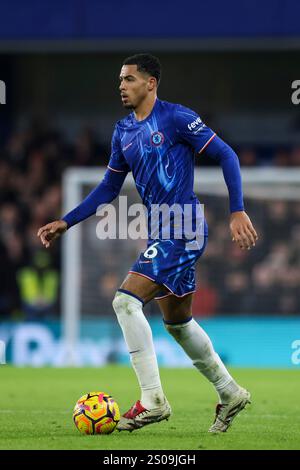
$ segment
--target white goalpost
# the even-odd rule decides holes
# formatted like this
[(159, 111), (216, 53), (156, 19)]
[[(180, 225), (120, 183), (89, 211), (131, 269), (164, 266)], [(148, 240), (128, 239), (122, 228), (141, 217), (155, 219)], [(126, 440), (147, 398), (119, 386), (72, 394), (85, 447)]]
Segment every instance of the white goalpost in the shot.
[[(101, 266), (99, 250), (103, 250), (101, 256), (105, 255), (106, 266), (110, 266), (111, 274), (117, 268), (110, 259), (115, 254), (116, 246), (96, 240), (95, 224), (98, 218), (94, 216), (72, 228), (62, 238), (62, 296), (61, 300), (62, 310), (62, 324), (64, 343), (67, 353), (67, 364), (76, 365), (76, 351), (80, 335), (80, 326), (81, 320), (84, 315), (94, 314), (95, 308), (102, 309), (101, 294), (95, 294), (95, 287), (89, 281)], [(266, 201), (270, 204), (274, 201), (286, 201), (288, 205), (297, 203), (300, 198), (300, 169), (294, 168), (288, 169), (264, 167), (242, 169), (243, 187), (247, 210), (247, 202), (251, 200), (253, 204), (251, 217), (255, 220), (256, 215), (259, 214), (260, 223), (263, 224), (264, 214), (264, 205)], [(73, 167), (65, 171), (63, 178), (63, 215), (79, 204), (84, 198), (103, 178), (106, 169), (92, 168), (79, 168)], [(229, 207), (227, 190), (221, 168), (201, 168), (195, 168), (195, 175), (194, 190), (202, 203), (206, 204), (205, 198), (211, 198), (217, 209), (221, 204), (225, 209), (218, 214), (227, 224), (229, 219)], [(120, 270), (125, 272), (135, 260), (134, 255), (138, 242), (126, 240), (117, 248), (120, 259)], [(141, 202), (136, 190), (132, 176), (128, 174), (120, 193), (129, 195), (129, 200), (135, 202)]]

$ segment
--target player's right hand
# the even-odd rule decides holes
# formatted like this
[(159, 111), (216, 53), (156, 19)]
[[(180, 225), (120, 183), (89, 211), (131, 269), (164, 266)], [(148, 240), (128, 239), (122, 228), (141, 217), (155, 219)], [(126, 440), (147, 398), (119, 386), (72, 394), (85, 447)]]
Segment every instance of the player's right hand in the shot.
[(42, 244), (47, 248), (51, 246), (55, 239), (56, 239), (64, 233), (67, 229), (67, 223), (63, 220), (58, 220), (47, 224), (38, 229), (37, 235), (40, 239)]
[(246, 249), (250, 250), (252, 245), (254, 247), (257, 240), (258, 240), (258, 236), (255, 230), (249, 217), (245, 211), (238, 211), (231, 214), (230, 223), (230, 228), (231, 232), (232, 240), (239, 244), (241, 249)]

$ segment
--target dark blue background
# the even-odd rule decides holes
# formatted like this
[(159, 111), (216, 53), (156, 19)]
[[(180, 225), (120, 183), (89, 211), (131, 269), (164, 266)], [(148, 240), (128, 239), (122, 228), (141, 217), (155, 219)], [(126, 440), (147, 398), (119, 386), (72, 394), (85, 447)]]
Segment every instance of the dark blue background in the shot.
[(41, 1), (33, 0), (14, 0), (6, 1), (0, 0), (0, 39), (78, 39), (151, 37), (156, 38), (175, 38), (186, 37), (191, 38), (234, 37), (238, 38), (273, 37), (295, 37), (300, 36), (300, 4), (299, 0), (216, 0), (212, 1), (172, 0), (153, 0), (146, 2), (139, 0), (45, 0)]

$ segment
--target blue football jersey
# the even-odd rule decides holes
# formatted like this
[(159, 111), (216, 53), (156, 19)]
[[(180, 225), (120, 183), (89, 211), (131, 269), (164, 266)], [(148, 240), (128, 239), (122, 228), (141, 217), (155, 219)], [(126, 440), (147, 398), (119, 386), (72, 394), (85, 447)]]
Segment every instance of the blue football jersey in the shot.
[[(186, 107), (157, 99), (150, 115), (145, 119), (141, 121), (136, 120), (133, 112), (116, 124), (112, 140), (112, 151), (108, 168), (117, 172), (132, 172), (137, 189), (148, 212), (148, 224), (149, 238), (159, 238), (164, 222), (160, 220), (160, 234), (153, 235), (150, 231), (150, 225), (151, 217), (154, 218), (153, 207), (165, 204), (169, 206), (178, 205), (184, 208), (186, 204), (192, 206), (193, 231), (196, 226), (196, 209), (200, 204), (193, 190), (194, 180), (194, 160), (195, 152), (201, 153), (215, 136), (214, 132), (204, 124), (198, 114)], [(203, 227), (203, 234), (207, 236), (207, 225), (204, 220)], [(174, 236), (175, 228), (171, 227), (170, 239)], [(175, 225), (174, 221), (171, 216), (171, 224)], [(183, 238), (187, 235), (183, 232)]]

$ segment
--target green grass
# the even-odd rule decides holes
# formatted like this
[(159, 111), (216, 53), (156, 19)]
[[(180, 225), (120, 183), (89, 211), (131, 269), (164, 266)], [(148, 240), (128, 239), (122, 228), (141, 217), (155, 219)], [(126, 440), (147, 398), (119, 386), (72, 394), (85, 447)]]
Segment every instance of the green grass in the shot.
[(0, 449), (85, 449), (110, 450), (121, 449), (170, 450), (181, 449), (300, 449), (300, 376), (299, 371), (239, 369), (231, 370), (235, 378), (252, 392), (252, 404), (237, 417), (229, 431), (221, 435), (211, 435), (206, 432), (213, 419), (216, 396), (212, 386), (193, 369), (161, 369), (161, 376), (165, 391), (174, 410), (171, 420), (148, 426), (132, 433), (116, 432), (110, 435), (96, 436), (81, 435), (75, 427), (72, 420), (72, 411), (75, 403), (80, 396), (89, 391), (101, 390), (112, 394), (120, 406), (122, 412), (126, 411), (139, 396), (136, 379), (132, 370), (125, 367), (113, 366), (97, 369), (93, 368), (75, 369), (69, 368), (51, 369), (16, 368), (8, 366), (0, 366)]

